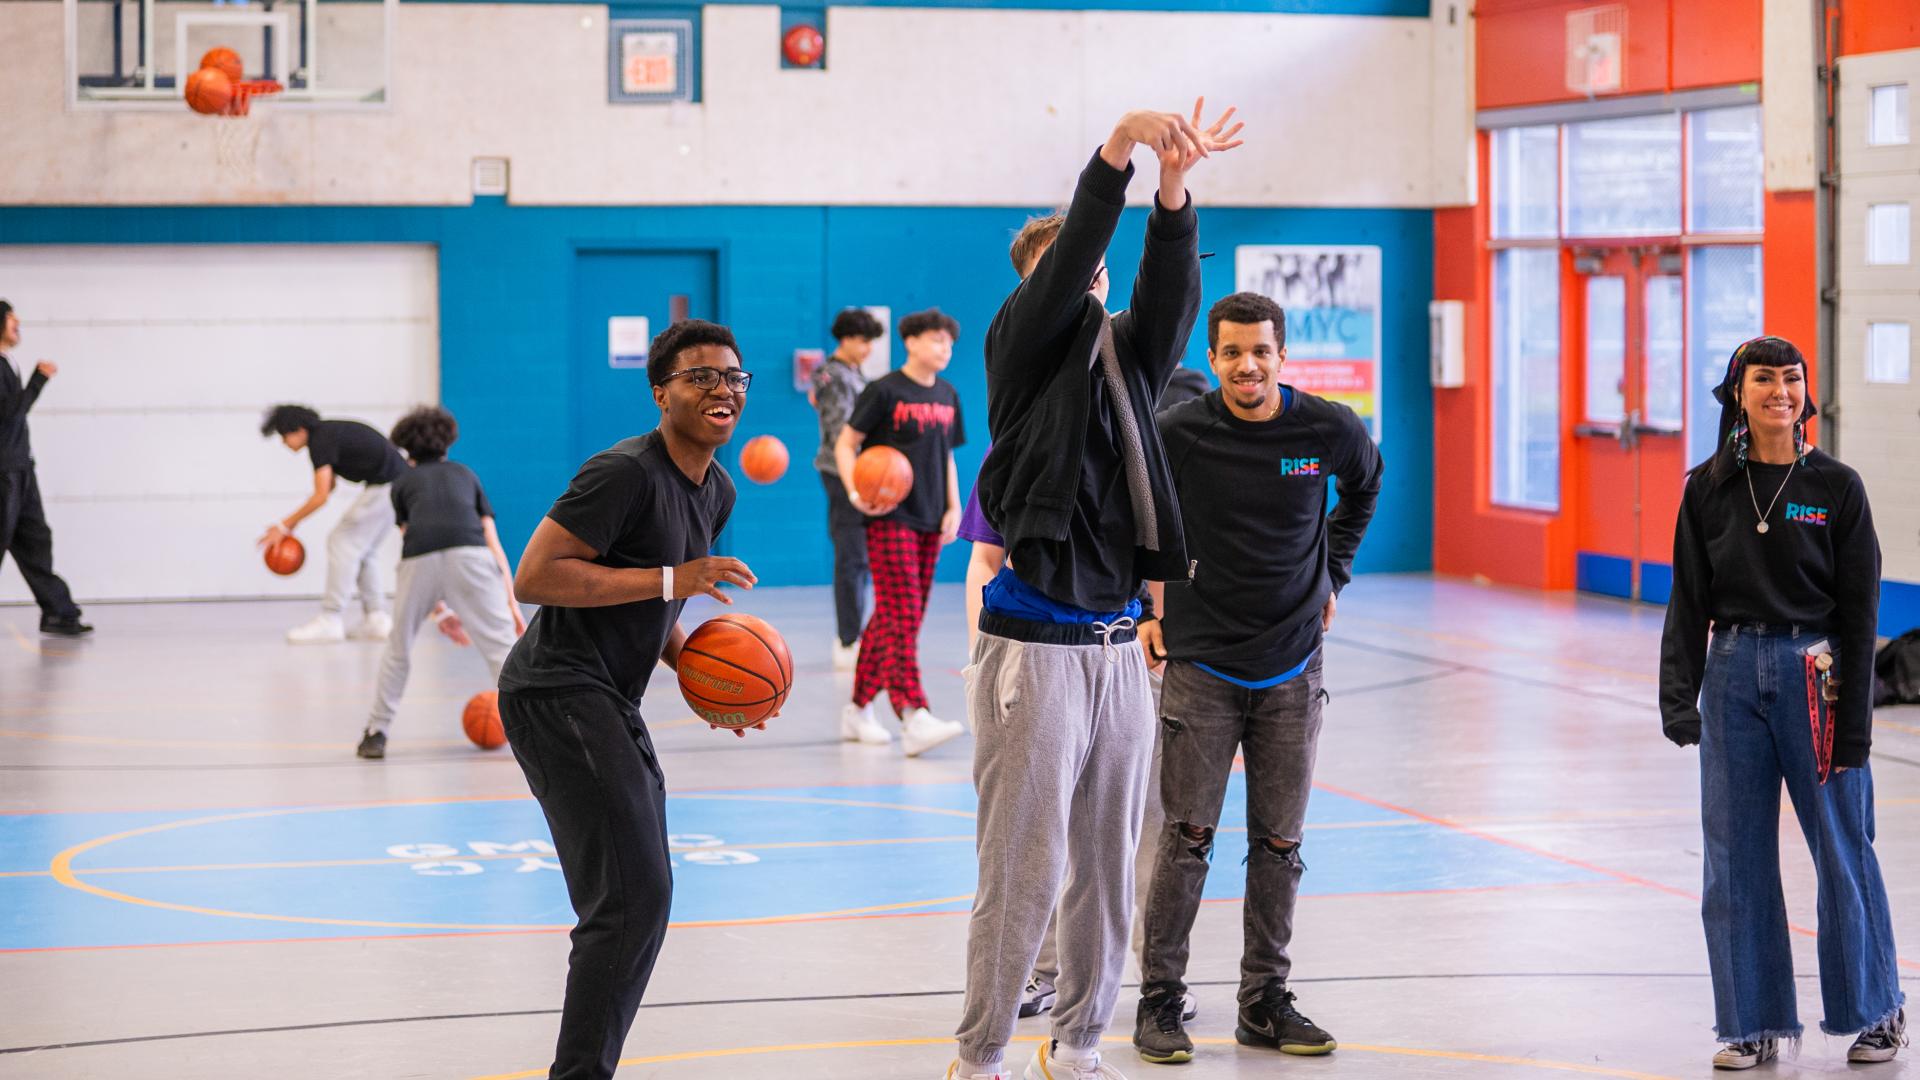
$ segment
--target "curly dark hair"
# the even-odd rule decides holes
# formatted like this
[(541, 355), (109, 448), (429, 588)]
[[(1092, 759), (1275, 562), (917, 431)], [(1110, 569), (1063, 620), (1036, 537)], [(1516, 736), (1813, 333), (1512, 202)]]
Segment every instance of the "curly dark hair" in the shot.
[(945, 330), (957, 341), (960, 335), (960, 327), (957, 321), (936, 307), (912, 313), (902, 318), (899, 323), (899, 332), (902, 339), (910, 338), (929, 332)]
[(850, 307), (841, 311), (834, 319), (831, 328), (831, 336), (838, 341), (850, 338), (858, 338), (870, 341), (875, 340), (885, 335), (885, 328), (875, 316), (863, 309)]
[(703, 345), (722, 346), (732, 350), (744, 366), (744, 360), (734, 335), (728, 327), (704, 320), (686, 319), (669, 326), (654, 337), (651, 343), (648, 361), (648, 374), (651, 384), (658, 385), (675, 370), (680, 353), (687, 349)]
[(1284, 348), (1286, 340), (1286, 322), (1283, 308), (1269, 297), (1258, 293), (1245, 291), (1232, 294), (1216, 302), (1208, 312), (1207, 331), (1209, 349), (1216, 348), (1218, 339), (1218, 325), (1223, 321), (1247, 325), (1269, 322), (1273, 324), (1278, 345)]
[(401, 418), (392, 429), (391, 441), (407, 454), (416, 464), (441, 460), (458, 437), (458, 424), (451, 413), (438, 406), (424, 405), (414, 409)]
[(311, 432), (321, 419), (318, 413), (308, 406), (293, 404), (280, 404), (271, 408), (264, 418), (260, 430), (262, 436), (285, 436), (301, 430)]

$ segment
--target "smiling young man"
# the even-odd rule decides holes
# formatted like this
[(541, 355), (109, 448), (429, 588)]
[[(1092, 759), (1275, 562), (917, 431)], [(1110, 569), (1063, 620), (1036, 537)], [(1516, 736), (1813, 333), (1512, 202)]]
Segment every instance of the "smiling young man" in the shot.
[[(872, 744), (887, 744), (892, 736), (873, 716), (872, 702), (885, 690), (902, 725), (902, 743), (907, 757), (918, 756), (962, 734), (963, 724), (933, 716), (922, 684), (916, 647), (941, 547), (955, 539), (962, 511), (953, 449), (966, 441), (958, 391), (939, 374), (949, 365), (960, 325), (937, 308), (907, 315), (898, 326), (908, 356), (902, 368), (878, 379), (861, 391), (835, 447), (838, 470), (850, 505), (867, 516), (867, 551), (875, 582), (876, 608), (861, 638), (851, 703), (842, 711), (842, 738)], [(866, 505), (853, 483), (855, 461), (864, 447), (889, 446), (905, 455), (914, 472), (911, 490), (896, 507)]]
[(734, 484), (713, 455), (734, 433), (750, 382), (731, 331), (714, 323), (685, 319), (652, 341), (648, 370), (661, 420), (657, 429), (622, 441), (588, 460), (536, 529), (521, 559), (514, 586), (520, 600), (542, 605), (509, 656), (501, 676), (499, 706), (508, 740), (547, 819), (576, 915), (567, 987), (551, 1080), (611, 1077), (666, 932), (673, 886), (664, 815), (664, 777), (639, 707), (656, 662), (674, 667), (686, 636), (677, 621), (686, 598), (701, 593), (730, 604), (720, 586), (751, 588), (756, 580), (744, 562), (708, 554), (734, 506)]
[[(1222, 389), (1162, 413), (1159, 418), (1186, 526), (1191, 579), (1164, 588), (1164, 622), (1143, 622), (1140, 637), (1149, 665), (1164, 664), (1160, 793), (1167, 821), (1149, 842), (1158, 847), (1145, 911), (1142, 992), (1133, 1042), (1144, 1059), (1158, 1064), (1188, 1061), (1194, 1050), (1182, 1022), (1188, 945), (1235, 756), (1243, 753), (1249, 807), (1245, 931), (1236, 1040), (1293, 1054), (1330, 1053), (1336, 1042), (1295, 1008), (1287, 952), (1303, 863), (1299, 853), (1321, 719), (1321, 641), (1377, 501), (1383, 464), (1366, 427), (1350, 409), (1282, 384), (1286, 320), (1279, 304), (1245, 291), (1216, 302), (1208, 316), (1208, 358)], [(1327, 478), (1337, 479), (1338, 505), (1327, 508)]]

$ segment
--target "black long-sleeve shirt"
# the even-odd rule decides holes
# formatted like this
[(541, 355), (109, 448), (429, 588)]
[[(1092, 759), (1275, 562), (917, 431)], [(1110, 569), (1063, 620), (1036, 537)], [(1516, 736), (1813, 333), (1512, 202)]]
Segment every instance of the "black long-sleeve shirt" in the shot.
[[(1245, 421), (1230, 413), (1217, 390), (1162, 412), (1158, 418), (1187, 525), (1187, 550), (1196, 563), (1189, 583), (1169, 582), (1165, 595), (1166, 646), (1170, 658), (1198, 662), (1237, 679), (1267, 679), (1300, 663), (1320, 644), (1322, 608), (1350, 581), (1352, 562), (1375, 508), (1385, 464), (1366, 428), (1350, 408), (1289, 387), (1292, 403), (1272, 421)], [(1337, 478), (1338, 503), (1330, 513), (1327, 508), (1327, 477)]]
[(23, 383), (6, 356), (0, 356), (0, 472), (16, 471), (30, 467), (33, 463), (26, 416), (47, 383), (47, 377), (34, 368)]
[[(1711, 626), (1716, 623), (1797, 624), (1827, 632), (1835, 657), (1839, 691), (1832, 761), (1836, 765), (1856, 767), (1865, 763), (1870, 750), (1872, 674), (1881, 572), (1880, 551), (1864, 486), (1855, 471), (1816, 448), (1795, 468), (1749, 461), (1750, 478), (1740, 470), (1715, 485), (1702, 469), (1687, 479), (1674, 540), (1673, 587), (1663, 634), (1660, 697), (1665, 730), (1698, 739), (1698, 705)], [(1775, 498), (1766, 533), (1758, 533), (1754, 502), (1764, 509)]]

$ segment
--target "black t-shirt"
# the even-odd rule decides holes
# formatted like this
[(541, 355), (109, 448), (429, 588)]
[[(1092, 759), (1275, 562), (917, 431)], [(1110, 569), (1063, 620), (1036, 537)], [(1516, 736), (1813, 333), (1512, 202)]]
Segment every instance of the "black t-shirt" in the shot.
[[(1881, 557), (1864, 485), (1855, 471), (1817, 448), (1795, 467), (1752, 462), (1715, 484), (1703, 469), (1688, 476), (1676, 527), (1672, 587), (1662, 644), (1661, 701), (1665, 723), (1696, 719), (1711, 624), (1795, 624), (1829, 634), (1841, 696), (1836, 713), (1833, 762), (1851, 767), (1866, 763), (1870, 745), (1871, 701)], [(1766, 511), (1767, 533), (1758, 533), (1755, 505)]]
[(1134, 568), (1135, 528), (1119, 433), (1103, 371), (1097, 365), (1090, 370), (1087, 430), (1079, 482), (1064, 540), (1033, 538), (1017, 541), (1009, 555), (1021, 579), (1055, 601), (1100, 613), (1123, 610), (1141, 585)]
[[(1345, 406), (1288, 387), (1292, 402), (1272, 421), (1246, 421), (1230, 413), (1217, 390), (1158, 414), (1158, 422), (1175, 476), (1194, 574), (1188, 583), (1169, 583), (1165, 593), (1165, 639), (1170, 658), (1202, 663), (1234, 678), (1264, 681), (1305, 660), (1320, 643), (1320, 614), (1330, 592), (1337, 593), (1351, 579), (1351, 564), (1377, 502), (1384, 463), (1363, 422)], [(1337, 477), (1338, 503), (1329, 513), (1327, 477)]]
[(386, 484), (398, 479), (409, 468), (406, 459), (388, 439), (374, 428), (356, 421), (322, 420), (309, 431), (308, 452), (314, 470), (330, 465), (338, 479), (365, 484)]
[[(546, 515), (601, 553), (593, 562), (616, 569), (677, 566), (708, 555), (735, 502), (735, 487), (726, 470), (714, 461), (702, 483), (694, 484), (671, 460), (659, 430), (621, 441), (588, 461)], [(508, 657), (500, 679), (501, 691), (516, 692), (595, 687), (612, 692), (638, 706), (685, 600), (655, 599), (598, 608), (541, 607)]]
[(404, 527), (402, 558), (410, 558), (456, 547), (485, 545), (485, 535), (482, 519), (495, 516), (476, 475), (462, 463), (440, 460), (415, 465), (392, 484), (391, 496), (398, 524)]
[(866, 436), (862, 450), (875, 446), (890, 446), (901, 451), (912, 465), (914, 480), (912, 491), (884, 520), (896, 521), (922, 533), (938, 533), (946, 508), (947, 470), (952, 450), (966, 442), (958, 392), (947, 380), (936, 377), (933, 386), (922, 386), (899, 370), (868, 384), (857, 399), (847, 425)]

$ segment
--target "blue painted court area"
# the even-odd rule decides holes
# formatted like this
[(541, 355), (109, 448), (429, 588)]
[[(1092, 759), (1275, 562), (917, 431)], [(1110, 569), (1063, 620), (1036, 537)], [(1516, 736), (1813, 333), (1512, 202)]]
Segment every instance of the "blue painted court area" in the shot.
[[(245, 810), (216, 813), (61, 814), (0, 816), (0, 950), (559, 928), (573, 920), (538, 805), (521, 799)], [(669, 796), (677, 923), (780, 920), (966, 909), (974, 886), (973, 791), (967, 784), (701, 791)], [(1594, 872), (1329, 792), (1315, 791), (1308, 820), (1306, 896), (1455, 890), (1599, 880)], [(1241, 896), (1245, 822), (1243, 777), (1234, 776), (1206, 896), (1226, 900)]]

